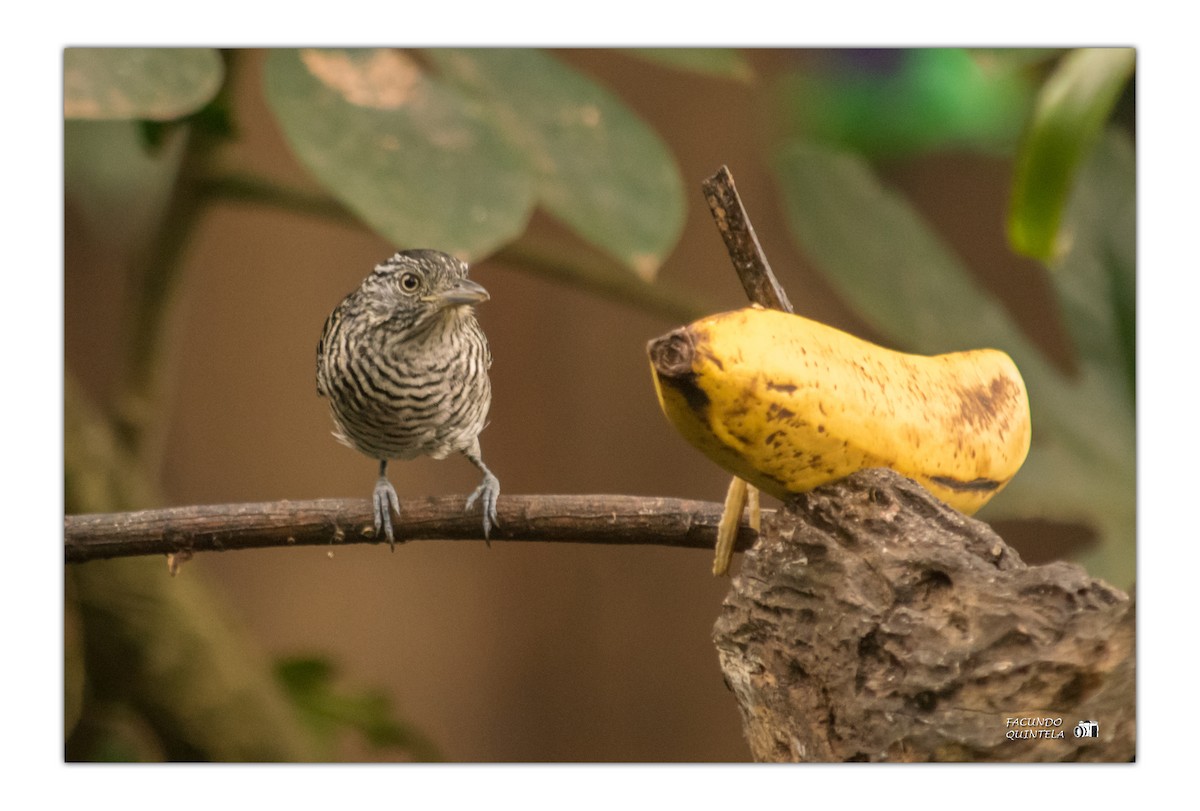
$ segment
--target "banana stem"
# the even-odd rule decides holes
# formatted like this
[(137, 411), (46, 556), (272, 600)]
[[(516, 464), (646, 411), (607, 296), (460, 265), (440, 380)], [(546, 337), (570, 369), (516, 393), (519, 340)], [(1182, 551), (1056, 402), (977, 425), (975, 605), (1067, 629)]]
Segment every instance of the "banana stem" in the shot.
[[(726, 575), (732, 558), (738, 525), (747, 503), (748, 489), (754, 490), (754, 501), (758, 502), (758, 492), (756, 488), (751, 488), (744, 479), (734, 476), (728, 489), (721, 518), (718, 527), (713, 568), (713, 575), (718, 577)], [(752, 514), (752, 522), (756, 520), (757, 508)]]

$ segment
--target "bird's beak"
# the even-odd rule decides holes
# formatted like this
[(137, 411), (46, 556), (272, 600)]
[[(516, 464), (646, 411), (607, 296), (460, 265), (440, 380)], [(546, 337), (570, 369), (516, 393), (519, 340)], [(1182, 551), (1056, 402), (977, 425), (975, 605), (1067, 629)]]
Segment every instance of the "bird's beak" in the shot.
[(477, 283), (468, 279), (461, 279), (453, 287), (430, 296), (428, 300), (436, 304), (439, 309), (480, 303), (490, 298), (487, 290)]

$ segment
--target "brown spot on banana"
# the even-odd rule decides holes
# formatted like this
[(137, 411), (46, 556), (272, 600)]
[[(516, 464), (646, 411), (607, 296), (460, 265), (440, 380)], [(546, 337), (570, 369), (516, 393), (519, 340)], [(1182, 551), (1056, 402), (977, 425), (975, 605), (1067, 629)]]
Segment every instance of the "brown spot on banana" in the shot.
[(979, 478), (969, 481), (962, 481), (943, 476), (933, 476), (930, 481), (956, 491), (965, 492), (991, 492), (998, 491), (1003, 485), (1007, 483), (985, 478)]
[(997, 376), (984, 385), (958, 390), (961, 401), (959, 413), (962, 420), (975, 427), (987, 426), (1007, 414), (1011, 401), (1021, 393), (1018, 387), (1007, 377)]

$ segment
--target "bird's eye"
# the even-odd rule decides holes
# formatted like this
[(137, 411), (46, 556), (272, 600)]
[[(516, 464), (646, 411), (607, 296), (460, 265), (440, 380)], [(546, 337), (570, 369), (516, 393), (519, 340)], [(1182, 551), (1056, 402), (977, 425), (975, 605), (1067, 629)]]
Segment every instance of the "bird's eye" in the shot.
[(407, 292), (415, 292), (420, 286), (420, 278), (414, 273), (409, 272), (402, 275), (399, 281), (403, 290)]

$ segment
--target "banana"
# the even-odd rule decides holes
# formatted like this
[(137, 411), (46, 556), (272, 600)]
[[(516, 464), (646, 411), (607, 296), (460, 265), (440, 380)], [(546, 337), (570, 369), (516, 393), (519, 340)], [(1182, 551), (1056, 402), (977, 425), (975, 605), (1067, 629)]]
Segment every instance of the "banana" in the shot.
[(991, 348), (924, 357), (890, 350), (815, 321), (776, 310), (752, 307), (706, 317), (651, 341), (647, 347), (657, 394), (664, 413), (684, 438), (725, 469), (781, 500), (870, 467), (887, 467), (915, 480), (953, 508), (971, 515), (1004, 488), (1023, 463), (1029, 449), (1031, 426), (1027, 390), (1018, 370), (1007, 354)]

